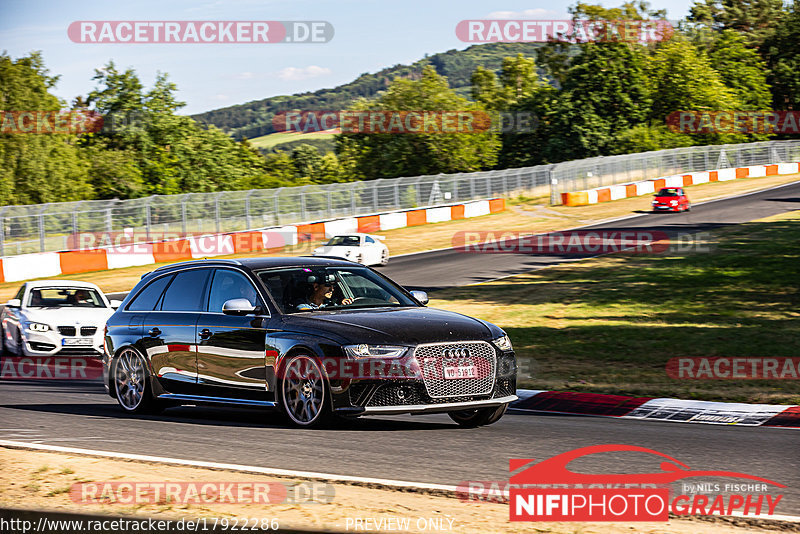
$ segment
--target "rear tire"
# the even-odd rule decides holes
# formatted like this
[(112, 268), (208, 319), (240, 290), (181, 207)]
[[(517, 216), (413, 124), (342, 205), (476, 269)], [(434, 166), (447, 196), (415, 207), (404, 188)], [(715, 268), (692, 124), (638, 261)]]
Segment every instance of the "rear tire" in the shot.
[(145, 360), (138, 351), (128, 346), (120, 352), (113, 362), (112, 369), (112, 378), (115, 396), (120, 406), (126, 413), (135, 414), (154, 414), (159, 413), (164, 409), (165, 405), (153, 396), (150, 378)]
[(468, 428), (473, 428), (492, 424), (496, 422), (505, 414), (508, 405), (503, 405), (499, 407), (479, 408), (470, 410), (466, 410), (448, 413), (451, 419), (459, 425)]

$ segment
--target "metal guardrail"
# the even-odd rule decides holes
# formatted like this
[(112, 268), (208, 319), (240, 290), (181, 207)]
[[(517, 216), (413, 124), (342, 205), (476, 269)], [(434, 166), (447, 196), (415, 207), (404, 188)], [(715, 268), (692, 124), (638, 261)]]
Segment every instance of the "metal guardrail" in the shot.
[(510, 197), (519, 195), (542, 196), (549, 194), (553, 205), (561, 202), (559, 193), (679, 173), (730, 167), (800, 161), (800, 141), (771, 141), (759, 143), (682, 148), (637, 154), (603, 157), (540, 166), (470, 173), (445, 174), (286, 188), (154, 196), (125, 200), (97, 200), (0, 207), (0, 256), (71, 249), (71, 236), (86, 232), (138, 232), (155, 236), (171, 233), (205, 232), (216, 233), (285, 225), (303, 222), (460, 202), (496, 196)]

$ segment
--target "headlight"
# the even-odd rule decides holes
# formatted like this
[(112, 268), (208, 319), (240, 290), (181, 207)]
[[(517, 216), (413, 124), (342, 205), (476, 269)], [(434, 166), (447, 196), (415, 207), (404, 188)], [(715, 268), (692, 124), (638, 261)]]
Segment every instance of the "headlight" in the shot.
[(345, 353), (352, 358), (376, 358), (380, 357), (385, 358), (396, 358), (401, 356), (407, 351), (407, 347), (386, 345), (374, 345), (361, 344), (357, 345), (349, 345), (344, 347)]
[(50, 330), (49, 325), (41, 323), (34, 322), (26, 323), (26, 327), (29, 331), (36, 332), (46, 332)]
[(492, 341), (495, 346), (502, 351), (511, 351), (513, 347), (511, 342), (508, 336), (505, 335)]

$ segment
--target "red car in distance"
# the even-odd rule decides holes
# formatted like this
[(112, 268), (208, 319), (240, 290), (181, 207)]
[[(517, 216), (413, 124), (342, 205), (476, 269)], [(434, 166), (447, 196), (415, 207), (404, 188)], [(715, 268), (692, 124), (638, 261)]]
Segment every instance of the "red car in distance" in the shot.
[(676, 212), (689, 211), (691, 207), (689, 199), (683, 188), (677, 187), (667, 187), (659, 190), (655, 195), (654, 199), (651, 204), (653, 212), (669, 211)]

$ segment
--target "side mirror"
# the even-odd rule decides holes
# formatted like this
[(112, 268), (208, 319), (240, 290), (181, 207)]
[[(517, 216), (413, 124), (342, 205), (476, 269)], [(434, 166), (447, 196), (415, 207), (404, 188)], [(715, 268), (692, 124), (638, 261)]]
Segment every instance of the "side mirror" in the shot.
[(248, 300), (244, 298), (236, 298), (225, 301), (222, 308), (222, 312), (227, 315), (245, 315), (256, 312), (257, 308)]
[(14, 298), (7, 301), (6, 306), (10, 308), (17, 308), (21, 307), (21, 300), (16, 298)]
[(414, 290), (415, 291), (411, 291), (411, 295), (421, 304), (426, 306), (429, 301), (429, 298), (426, 292), (422, 291)]
[(109, 303), (110, 307), (115, 310), (119, 308), (121, 306), (122, 302), (122, 301), (114, 299), (115, 300), (110, 300)]

